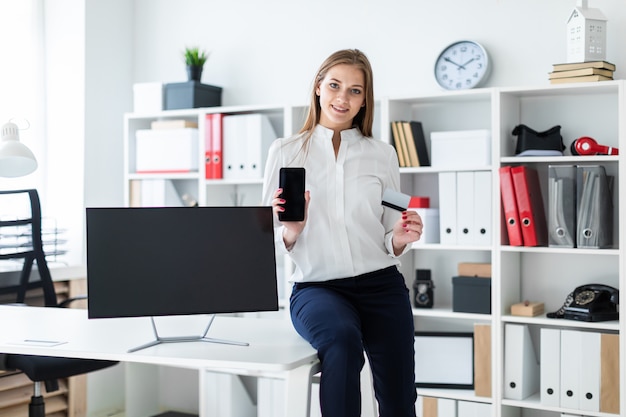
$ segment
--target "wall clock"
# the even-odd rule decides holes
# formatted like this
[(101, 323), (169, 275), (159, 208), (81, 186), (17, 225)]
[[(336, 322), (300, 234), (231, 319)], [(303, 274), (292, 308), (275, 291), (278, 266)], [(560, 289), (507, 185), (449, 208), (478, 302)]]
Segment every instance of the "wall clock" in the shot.
[(450, 90), (470, 89), (482, 85), (489, 76), (491, 69), (489, 58), (486, 49), (478, 43), (473, 41), (464, 40), (453, 43), (444, 48), (438, 57), (435, 64), (434, 72), (437, 83), (445, 89)]

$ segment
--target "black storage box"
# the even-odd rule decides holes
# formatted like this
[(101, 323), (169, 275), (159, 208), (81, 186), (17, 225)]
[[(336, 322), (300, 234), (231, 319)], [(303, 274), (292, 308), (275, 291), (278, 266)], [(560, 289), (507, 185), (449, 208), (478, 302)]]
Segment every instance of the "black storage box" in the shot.
[(453, 288), (453, 311), (456, 312), (491, 314), (491, 278), (458, 276), (452, 278)]
[(171, 83), (165, 84), (165, 110), (210, 107), (221, 106), (221, 100), (222, 88), (210, 85), (202, 84), (196, 81), (189, 81), (180, 83)]

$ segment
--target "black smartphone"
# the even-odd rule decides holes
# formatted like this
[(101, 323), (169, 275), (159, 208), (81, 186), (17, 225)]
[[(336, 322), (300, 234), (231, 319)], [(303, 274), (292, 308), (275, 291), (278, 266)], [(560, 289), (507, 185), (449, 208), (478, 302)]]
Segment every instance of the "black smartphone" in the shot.
[(284, 167), (280, 169), (279, 178), (279, 187), (283, 189), (281, 196), (286, 202), (282, 205), (286, 210), (277, 214), (280, 221), (300, 221), (304, 220), (305, 210), (305, 169), (301, 167)]

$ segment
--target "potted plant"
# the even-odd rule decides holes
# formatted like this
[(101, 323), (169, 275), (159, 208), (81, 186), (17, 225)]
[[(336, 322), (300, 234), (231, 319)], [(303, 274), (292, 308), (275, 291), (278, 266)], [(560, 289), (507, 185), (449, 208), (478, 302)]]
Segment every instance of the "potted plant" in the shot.
[(203, 50), (201, 50), (197, 47), (187, 47), (184, 51), (184, 58), (187, 68), (188, 77), (189, 81), (196, 81), (200, 82), (202, 73), (203, 67), (205, 63), (208, 58), (208, 54)]

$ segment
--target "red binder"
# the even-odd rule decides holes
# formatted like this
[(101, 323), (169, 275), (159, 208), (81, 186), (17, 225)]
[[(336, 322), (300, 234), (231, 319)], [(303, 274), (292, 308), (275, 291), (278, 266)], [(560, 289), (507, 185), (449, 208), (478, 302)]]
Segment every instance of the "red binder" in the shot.
[(516, 196), (524, 246), (546, 246), (548, 242), (547, 226), (542, 195), (537, 171), (531, 168), (524, 166), (511, 167), (511, 174)]
[(505, 220), (509, 243), (512, 246), (523, 246), (523, 238), (519, 220), (519, 216), (517, 202), (511, 174), (511, 166), (504, 166), (499, 169), (502, 206)]
[(211, 115), (212, 117), (212, 152), (213, 158), (212, 163), (213, 175), (213, 179), (223, 179), (223, 173), (222, 169), (223, 165), (222, 144), (223, 128), (222, 130), (223, 122), (223, 113), (216, 113)]
[(214, 179), (213, 174), (214, 175), (212, 163), (213, 158), (212, 147), (212, 115), (208, 113), (205, 117), (205, 179)]

